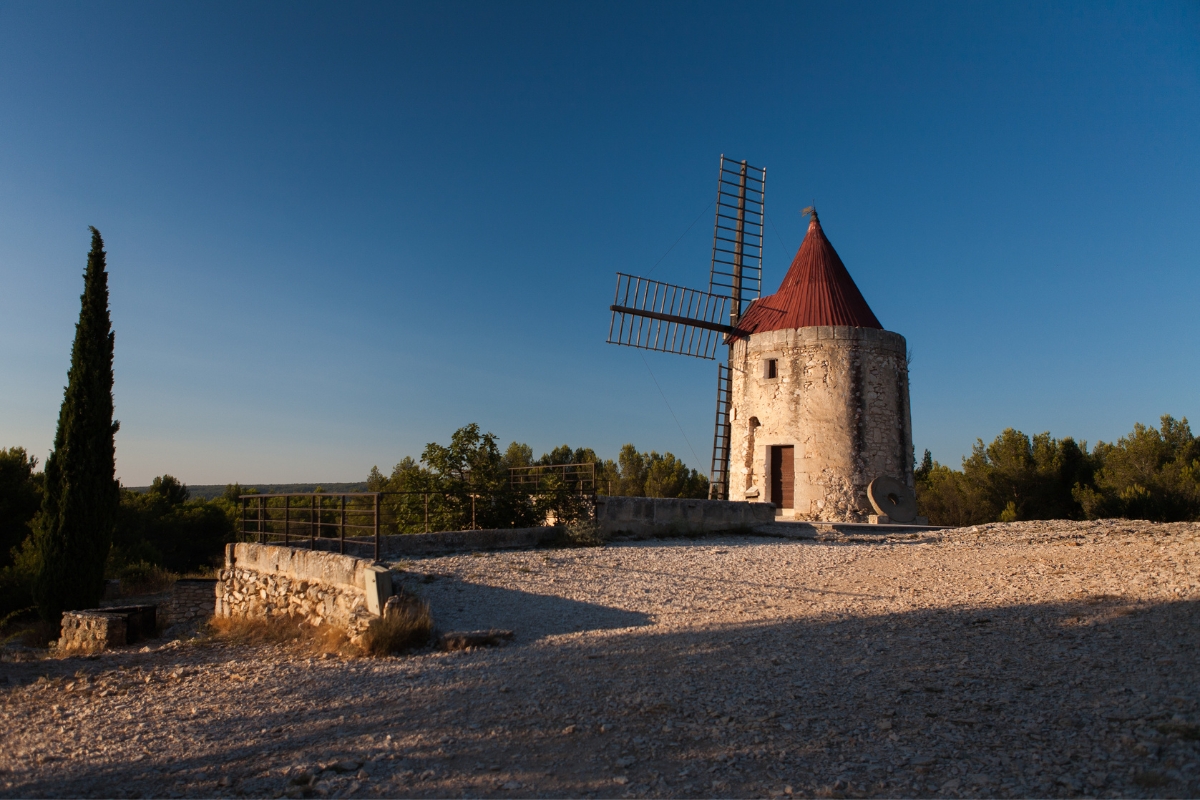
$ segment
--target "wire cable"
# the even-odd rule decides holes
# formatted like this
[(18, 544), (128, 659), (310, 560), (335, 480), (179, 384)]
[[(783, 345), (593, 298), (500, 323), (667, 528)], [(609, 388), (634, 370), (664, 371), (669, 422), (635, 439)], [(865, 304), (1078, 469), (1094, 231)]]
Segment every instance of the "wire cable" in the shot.
[(679, 238), (667, 250), (647, 273), (647, 276), (654, 271), (674, 248), (690, 231), (694, 226), (707, 212), (712, 206), (714, 202), (710, 201), (703, 211), (697, 216)]
[(775, 232), (779, 240), (782, 248), (783, 246), (785, 257), (788, 251), (788, 250), (772, 218), (764, 211), (764, 216), (766, 216), (772, 228)]
[(643, 354), (639, 353), (640, 356), (665, 403), (671, 415), (684, 438), (695, 459), (695, 463), (702, 464), (701, 460), (691, 444), (668, 401), (666, 397)]

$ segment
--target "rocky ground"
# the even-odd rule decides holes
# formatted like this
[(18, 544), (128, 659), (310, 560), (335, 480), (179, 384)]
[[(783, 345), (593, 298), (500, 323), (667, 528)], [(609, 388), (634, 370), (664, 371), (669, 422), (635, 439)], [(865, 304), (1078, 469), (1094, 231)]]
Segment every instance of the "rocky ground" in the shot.
[(429, 558), (407, 563), (408, 584), (428, 597), (442, 630), (504, 627), (517, 633), (506, 647), (385, 659), (307, 658), (269, 647), (234, 646), (217, 641), (173, 642), (101, 656), (0, 662), (0, 796), (788, 796), (1200, 796), (1200, 615), (1200, 524), (1017, 523), (910, 536), (831, 536), (812, 542), (741, 536), (628, 543), (593, 549), (528, 551)]

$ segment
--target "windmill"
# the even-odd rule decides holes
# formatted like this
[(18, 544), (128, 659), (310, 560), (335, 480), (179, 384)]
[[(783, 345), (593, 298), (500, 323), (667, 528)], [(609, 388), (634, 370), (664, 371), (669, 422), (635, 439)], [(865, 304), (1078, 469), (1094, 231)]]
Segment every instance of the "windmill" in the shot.
[(608, 343), (711, 360), (716, 360), (721, 344), (728, 345), (718, 366), (716, 408), (710, 480), (710, 499), (728, 499), (729, 475), (731, 382), (733, 349), (731, 338), (744, 311), (760, 295), (764, 216), (765, 169), (749, 166), (746, 161), (733, 161), (721, 155), (709, 286), (706, 292), (618, 272)]

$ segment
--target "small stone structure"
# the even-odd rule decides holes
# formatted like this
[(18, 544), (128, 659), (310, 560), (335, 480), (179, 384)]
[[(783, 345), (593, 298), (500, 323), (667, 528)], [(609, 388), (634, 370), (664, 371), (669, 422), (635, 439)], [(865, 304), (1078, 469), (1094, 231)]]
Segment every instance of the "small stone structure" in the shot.
[(215, 578), (184, 578), (176, 581), (172, 586), (170, 603), (167, 609), (167, 621), (172, 625), (194, 622), (203, 623), (215, 614), (217, 591), (219, 581)]
[(157, 635), (156, 606), (147, 605), (67, 611), (63, 613), (61, 634), (58, 644), (59, 653), (94, 653), (113, 647), (123, 646)]
[(247, 543), (227, 544), (225, 568), (221, 571), (216, 589), (216, 614), (223, 617), (293, 618), (315, 625), (328, 623), (345, 629), (356, 643), (373, 620), (379, 618), (392, 591), (391, 572), (365, 559), (323, 551)]
[(738, 323), (732, 353), (729, 485), (729, 499), (773, 503), (782, 519), (839, 522), (866, 522), (875, 511), (868, 501), (867, 486), (877, 478), (891, 478), (910, 495), (914, 485), (907, 349), (904, 336), (883, 329), (823, 232), (814, 209), (806, 237), (777, 293), (755, 300)]

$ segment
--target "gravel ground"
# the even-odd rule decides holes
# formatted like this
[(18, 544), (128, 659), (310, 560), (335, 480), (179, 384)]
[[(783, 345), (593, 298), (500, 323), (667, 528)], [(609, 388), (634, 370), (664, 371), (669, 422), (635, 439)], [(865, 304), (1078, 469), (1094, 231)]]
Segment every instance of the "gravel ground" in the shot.
[(271, 647), (180, 641), (101, 656), (0, 663), (0, 796), (706, 796), (1200, 796), (1200, 615), (1200, 524), (1023, 522), (888, 538), (833, 535), (811, 542), (748, 536), (622, 543), (602, 548), (457, 555), (409, 561), (406, 582), (429, 599), (441, 630), (511, 628), (517, 637), (506, 647), (385, 659), (305, 658)]

